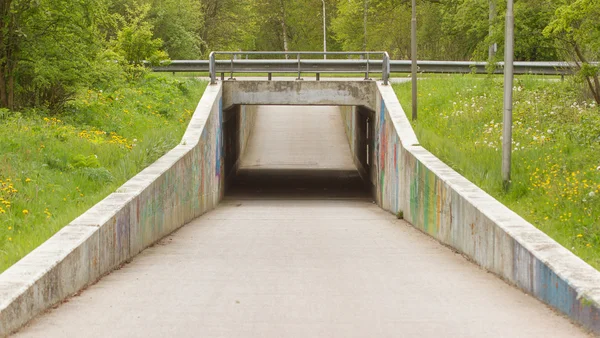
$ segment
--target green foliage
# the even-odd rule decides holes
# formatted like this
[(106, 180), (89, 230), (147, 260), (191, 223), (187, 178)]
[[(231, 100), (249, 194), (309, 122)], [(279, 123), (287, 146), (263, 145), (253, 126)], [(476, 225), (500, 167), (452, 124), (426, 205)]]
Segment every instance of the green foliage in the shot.
[[(272, 13), (268, 12), (256, 13), (255, 6), (263, 0), (201, 0), (201, 12), (204, 17), (204, 24), (201, 29), (202, 51), (202, 56), (207, 57), (210, 52), (214, 50), (254, 50), (256, 45), (255, 42), (258, 31), (259, 24), (264, 21)], [(282, 50), (282, 48), (278, 48), (275, 50)]]
[(75, 100), (67, 104), (64, 111), (54, 116), (44, 116), (43, 112), (29, 111), (14, 114), (0, 121), (0, 272), (36, 247), (73, 219), (110, 193), (127, 180), (171, 149), (179, 142), (206, 83), (188, 79), (177, 80), (171, 77), (151, 74), (136, 82), (112, 86), (102, 90), (83, 90), (77, 93)]
[(153, 38), (153, 25), (146, 20), (150, 9), (150, 5), (144, 5), (137, 8), (130, 9), (123, 28), (117, 33), (117, 37), (115, 43), (115, 51), (124, 58), (127, 63), (134, 66), (141, 66), (147, 59), (157, 65), (160, 61), (168, 59), (168, 55), (159, 49), (164, 45), (160, 38)]
[(98, 29), (98, 24), (107, 9), (103, 0), (83, 1), (56, 0), (12, 0), (4, 3), (11, 15), (1, 16), (0, 23), (2, 29), (0, 33), (0, 102), (3, 107), (13, 108), (21, 106), (43, 106), (58, 111), (75, 93), (80, 86), (94, 81), (96, 74), (94, 70), (98, 52), (102, 50), (102, 42)]
[[(419, 83), (419, 120), (413, 124), (422, 145), (460, 173), (596, 268), (600, 267), (600, 163), (598, 157), (592, 155), (600, 153), (600, 109), (596, 102), (581, 100), (571, 83), (550, 81), (534, 77), (518, 77), (515, 81), (513, 116), (513, 148), (512, 187), (507, 193), (503, 190), (501, 175), (502, 127), (502, 77), (457, 76), (432, 77)], [(410, 107), (410, 85), (394, 86), (404, 107)]]
[[(387, 50), (392, 58), (408, 58), (410, 54), (410, 8), (406, 3), (381, 0), (374, 0), (368, 1), (365, 12), (365, 0), (352, 0), (338, 2), (338, 16), (333, 19), (332, 29), (339, 44), (345, 50)], [(364, 24), (365, 13), (367, 19), (366, 38)]]
[(89, 156), (82, 155), (78, 154), (80, 155), (76, 155), (73, 159), (72, 167), (75, 168), (99, 168), (100, 166), (97, 155), (87, 155)]
[(580, 66), (579, 76), (587, 84), (592, 96), (599, 105), (600, 103), (600, 81), (598, 76), (599, 66), (591, 66), (590, 61), (596, 61), (600, 60), (600, 26), (597, 21), (600, 16), (600, 1), (596, 0), (578, 0), (561, 5), (557, 8), (553, 19), (543, 31), (545, 36), (555, 38), (562, 46), (566, 54), (571, 56), (570, 58), (576, 60)]
[(159, 38), (164, 42), (164, 49), (172, 59), (195, 59), (199, 58), (201, 54), (203, 41), (200, 36), (201, 30), (204, 23), (204, 17), (201, 10), (201, 2), (198, 0), (155, 0), (151, 2), (151, 8), (148, 15), (149, 20), (154, 27), (154, 35)]

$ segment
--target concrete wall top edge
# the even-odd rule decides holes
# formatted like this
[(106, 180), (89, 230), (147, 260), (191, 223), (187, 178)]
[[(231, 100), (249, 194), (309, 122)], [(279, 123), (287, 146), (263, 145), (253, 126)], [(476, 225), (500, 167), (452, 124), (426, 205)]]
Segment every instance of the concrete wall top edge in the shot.
[(82, 226), (75, 226), (71, 227), (65, 227), (17, 263), (10, 267), (0, 275), (0, 310), (5, 308), (20, 295), (48, 272), (95, 233), (98, 229), (97, 228)]
[(402, 144), (406, 148), (420, 144), (409, 121), (406, 117), (406, 115), (391, 85), (384, 85), (380, 82), (377, 82), (377, 88), (385, 103), (385, 107), (393, 123)]
[[(600, 285), (600, 273), (595, 269), (520, 216), (454, 170), (421, 146), (414, 146), (409, 150), (420, 162), (441, 179), (485, 216), (491, 220), (541, 261), (549, 266), (570, 285), (577, 289), (587, 289), (595, 285)], [(588, 275), (586, 279), (580, 279), (581, 275)], [(592, 301), (600, 303), (600, 299)]]
[(378, 89), (385, 107), (385, 111), (392, 122), (402, 146), (420, 163), (433, 173), (466, 201), (474, 207), (484, 216), (493, 222), (541, 262), (550, 268), (553, 272), (574, 289), (580, 293), (579, 297), (585, 296), (589, 302), (596, 304), (596, 307), (600, 307), (600, 272), (592, 267), (560, 244), (461, 175), (421, 146), (407, 117), (398, 101), (397, 97), (391, 87), (378, 84)]
[[(70, 225), (79, 225), (100, 226), (115, 215), (115, 214), (141, 193), (151, 184), (188, 153), (199, 140), (201, 134), (211, 110), (219, 103), (217, 99), (222, 90), (222, 85), (212, 85), (207, 87), (193, 115), (184, 135), (183, 139), (186, 139), (189, 129), (198, 129), (198, 132), (194, 131), (194, 144), (190, 145), (178, 145), (130, 179), (117, 189), (116, 192), (111, 194), (71, 222)], [(196, 125), (192, 126), (195, 121)]]
[(208, 114), (205, 112), (210, 112), (220, 102), (216, 99), (223, 91), (222, 82), (214, 85), (208, 85), (205, 90), (199, 102), (182, 138), (182, 142), (194, 145), (198, 143), (202, 132), (208, 119)]
[[(156, 180), (185, 156), (191, 152), (201, 139), (210, 114), (219, 109), (222, 85), (208, 86), (194, 113), (182, 140), (186, 145), (180, 144), (152, 164), (130, 179), (114, 192), (75, 219), (38, 247), (0, 275), (0, 337), (10, 333), (43, 310), (99, 278), (103, 274), (109, 272), (115, 265), (140, 251), (129, 252), (129, 244), (125, 243), (123, 247), (114, 248), (116, 252), (109, 252), (105, 255), (90, 257), (105, 249), (99, 247), (98, 236), (107, 224), (121, 211), (128, 207), (132, 201), (149, 188)], [(59, 282), (55, 280), (56, 276), (71, 276)], [(96, 259), (102, 260), (104, 256), (109, 257), (102, 263), (98, 263)]]

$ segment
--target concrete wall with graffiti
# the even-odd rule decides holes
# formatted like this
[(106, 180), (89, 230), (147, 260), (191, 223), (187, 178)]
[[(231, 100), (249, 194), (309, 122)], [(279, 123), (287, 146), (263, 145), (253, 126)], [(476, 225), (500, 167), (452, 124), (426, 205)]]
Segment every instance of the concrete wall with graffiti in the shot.
[[(222, 123), (223, 119), (222, 94), (222, 84), (217, 84), (207, 88), (191, 120), (181, 143), (153, 164), (128, 181), (115, 192), (84, 213), (31, 253), (0, 275), (0, 336), (4, 336), (14, 331), (41, 312), (96, 281), (102, 276), (124, 263), (147, 247), (188, 222), (214, 208), (222, 198), (224, 190), (223, 147)], [(244, 134), (239, 139), (241, 148), (245, 146), (253, 116), (251, 112), (240, 116), (240, 129)]]
[[(600, 273), (522, 218), (453, 170), (421, 146), (392, 88), (378, 84), (376, 95), (375, 129), (373, 143), (373, 164), (371, 175), (375, 198), (379, 206), (405, 219), (415, 227), (466, 255), (477, 264), (549, 305), (596, 333), (600, 333)], [(354, 124), (356, 109), (342, 113), (351, 146), (360, 131)]]

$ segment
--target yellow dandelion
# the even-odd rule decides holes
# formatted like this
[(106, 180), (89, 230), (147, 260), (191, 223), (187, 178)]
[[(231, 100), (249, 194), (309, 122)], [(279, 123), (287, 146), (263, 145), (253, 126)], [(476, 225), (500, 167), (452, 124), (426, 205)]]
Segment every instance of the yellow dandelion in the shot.
[(30, 212), (26, 209), (25, 209), (21, 212), (26, 215)]
[(9, 236), (8, 241), (12, 241), (12, 237), (10, 237)]
[(578, 238), (580, 238), (584, 236), (582, 234), (578, 234), (577, 237)]
[(589, 242), (588, 244), (587, 242), (586, 247), (591, 247), (592, 246)]
[(8, 229), (9, 231), (12, 230), (12, 226), (9, 226)]
[(27, 181), (27, 183), (31, 181), (31, 179), (30, 178), (26, 178), (25, 181), (26, 183)]

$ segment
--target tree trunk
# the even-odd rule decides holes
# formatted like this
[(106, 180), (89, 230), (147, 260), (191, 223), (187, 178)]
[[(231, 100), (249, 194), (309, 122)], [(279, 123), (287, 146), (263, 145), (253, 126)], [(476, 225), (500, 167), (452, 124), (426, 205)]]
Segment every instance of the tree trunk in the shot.
[(8, 99), (8, 94), (7, 73), (9, 54), (8, 56), (9, 34), (10, 18), (9, 14), (12, 0), (2, 0), (0, 3), (0, 106), (3, 108), (9, 108)]
[(364, 35), (363, 46), (363, 51), (367, 51), (367, 29), (368, 9), (368, 0), (364, 0), (363, 22)]
[[(322, 0), (323, 10), (323, 49), (324, 53), (328, 52), (327, 51), (326, 34), (326, 7), (325, 0)], [(327, 55), (325, 54), (324, 55), (324, 59), (327, 59)]]
[[(495, 20), (496, 16), (496, 0), (489, 0), (489, 35), (490, 37), (493, 33), (493, 24)], [(493, 61), (495, 57), (495, 52), (496, 47), (494, 42), (490, 41), (490, 44), (488, 48), (488, 62), (493, 62)]]
[[(283, 47), (285, 52), (288, 52), (288, 47), (287, 28), (285, 18), (285, 13), (284, 0), (280, 0), (281, 16), (282, 33), (283, 37)], [(288, 56), (286, 53), (285, 57), (288, 58)]]
[(7, 76), (7, 108), (12, 110), (15, 109), (15, 79), (14, 64), (13, 62), (9, 62), (8, 68), (9, 70)]
[(8, 102), (7, 97), (8, 99), (7, 92), (7, 84), (6, 86), (4, 67), (3, 65), (0, 65), (0, 108), (8, 108)]
[[(589, 88), (597, 104), (600, 104), (600, 80), (597, 74), (590, 76), (584, 75)], [(589, 64), (585, 56), (581, 51), (579, 47), (576, 42), (573, 42), (574, 51), (579, 59), (583, 64)]]

